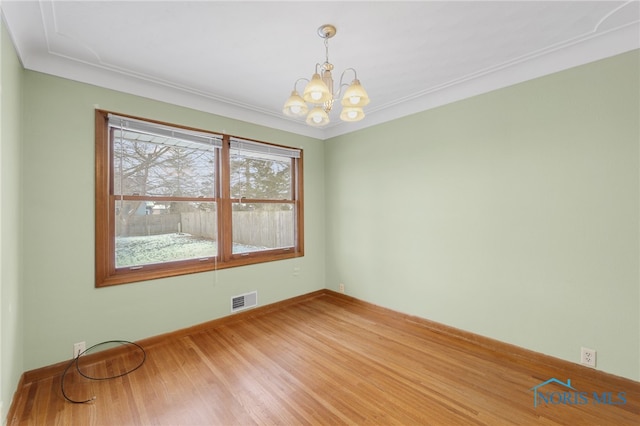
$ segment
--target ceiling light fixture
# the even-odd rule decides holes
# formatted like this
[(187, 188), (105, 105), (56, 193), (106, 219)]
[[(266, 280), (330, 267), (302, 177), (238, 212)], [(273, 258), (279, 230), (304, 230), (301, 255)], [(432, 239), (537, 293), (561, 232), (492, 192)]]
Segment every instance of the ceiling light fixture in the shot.
[[(340, 117), (343, 121), (354, 122), (363, 119), (365, 115), (362, 108), (370, 102), (369, 97), (357, 78), (356, 70), (352, 68), (345, 69), (341, 75), (337, 90), (334, 94), (334, 83), (332, 75), (334, 65), (329, 62), (328, 55), (328, 40), (336, 34), (335, 26), (327, 24), (319, 27), (317, 32), (320, 37), (324, 39), (326, 58), (324, 64), (316, 64), (315, 72), (311, 79), (301, 78), (294, 83), (293, 91), (283, 107), (283, 112), (286, 116), (295, 117), (306, 117), (306, 123), (312, 126), (320, 127), (329, 123), (329, 114), (332, 109), (335, 99), (339, 98), (343, 88), (348, 86), (342, 97), (341, 103), (343, 107)], [(343, 84), (343, 79), (347, 71), (353, 71), (354, 77), (350, 85)], [(308, 81), (301, 97), (298, 92), (296, 86), (301, 81)]]

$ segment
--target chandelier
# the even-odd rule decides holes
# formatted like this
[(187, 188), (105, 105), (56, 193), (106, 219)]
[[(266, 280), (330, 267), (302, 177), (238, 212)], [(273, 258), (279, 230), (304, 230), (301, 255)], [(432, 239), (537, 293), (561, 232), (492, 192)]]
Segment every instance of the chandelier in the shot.
[[(341, 75), (337, 89), (334, 94), (334, 83), (332, 75), (334, 65), (329, 62), (328, 45), (328, 40), (336, 34), (336, 28), (332, 25), (326, 24), (319, 27), (317, 31), (319, 36), (324, 39), (325, 49), (325, 62), (321, 64), (317, 63), (314, 73), (310, 80), (303, 78), (297, 80), (292, 91), (283, 108), (283, 112), (286, 116), (295, 117), (306, 117), (306, 123), (312, 126), (320, 127), (329, 123), (329, 114), (332, 109), (335, 100), (339, 98), (343, 88), (347, 87), (342, 96), (340, 117), (343, 121), (354, 122), (363, 119), (365, 115), (362, 108), (370, 102), (369, 97), (357, 78), (356, 70), (352, 68), (345, 69)], [(353, 71), (354, 77), (350, 85), (343, 84), (343, 78), (348, 71)], [(301, 97), (297, 90), (297, 84), (301, 81), (307, 82)]]

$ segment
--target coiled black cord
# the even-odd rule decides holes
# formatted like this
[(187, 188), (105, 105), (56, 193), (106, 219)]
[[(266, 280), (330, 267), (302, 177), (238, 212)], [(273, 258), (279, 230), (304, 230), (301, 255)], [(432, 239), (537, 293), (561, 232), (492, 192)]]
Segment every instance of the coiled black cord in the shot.
[[(74, 400), (67, 395), (64, 388), (64, 384), (65, 378), (71, 366), (75, 363), (77, 372), (82, 376), (90, 380), (106, 380), (113, 379), (127, 375), (141, 367), (146, 360), (146, 351), (139, 345), (133, 342), (122, 340), (109, 340), (94, 345), (76, 355), (76, 357), (71, 360), (63, 372), (61, 380), (61, 390), (62, 394), (66, 400), (72, 403), (79, 404), (87, 403), (95, 400), (97, 396), (84, 400)], [(80, 370), (79, 361), (80, 356), (97, 347), (111, 343), (115, 343), (131, 345), (135, 346), (142, 352), (143, 356), (141, 362), (135, 367), (120, 374), (106, 377), (93, 377), (86, 374)]]

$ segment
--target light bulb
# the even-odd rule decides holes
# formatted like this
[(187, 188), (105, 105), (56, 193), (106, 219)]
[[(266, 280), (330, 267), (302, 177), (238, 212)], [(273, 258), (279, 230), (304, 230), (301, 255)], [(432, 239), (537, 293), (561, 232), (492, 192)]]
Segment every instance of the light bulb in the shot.
[(316, 101), (322, 98), (322, 93), (317, 91), (313, 91), (315, 92), (311, 92), (311, 98)]
[(358, 104), (360, 102), (361, 98), (360, 96), (351, 96), (349, 99), (351, 104), (354, 105)]
[(314, 116), (313, 119), (314, 122), (316, 123), (320, 123), (322, 121), (322, 117), (318, 116)]
[(348, 112), (347, 115), (350, 119), (352, 119), (356, 118), (358, 114), (357, 111), (352, 110)]
[(294, 114), (299, 114), (301, 110), (301, 107), (298, 105), (294, 105), (290, 107), (290, 111)]

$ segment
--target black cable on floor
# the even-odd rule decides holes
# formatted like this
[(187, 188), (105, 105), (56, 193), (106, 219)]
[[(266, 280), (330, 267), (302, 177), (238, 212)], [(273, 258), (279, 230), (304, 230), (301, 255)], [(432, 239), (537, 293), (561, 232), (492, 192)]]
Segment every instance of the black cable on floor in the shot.
[[(146, 359), (146, 351), (139, 345), (133, 342), (122, 340), (112, 340), (106, 341), (94, 345), (76, 355), (76, 357), (71, 360), (63, 372), (61, 380), (61, 390), (62, 394), (67, 401), (78, 404), (87, 403), (96, 399), (96, 396), (85, 400), (74, 400), (67, 395), (64, 388), (64, 384), (65, 378), (71, 366), (75, 363), (77, 372), (82, 376), (90, 380), (106, 380), (113, 379), (127, 375), (141, 367), (144, 363)], [(130, 345), (137, 347), (142, 352), (143, 356), (141, 362), (135, 367), (120, 374), (106, 377), (93, 377), (86, 374), (80, 370), (79, 361), (80, 356), (97, 347), (112, 343), (116, 343)]]

